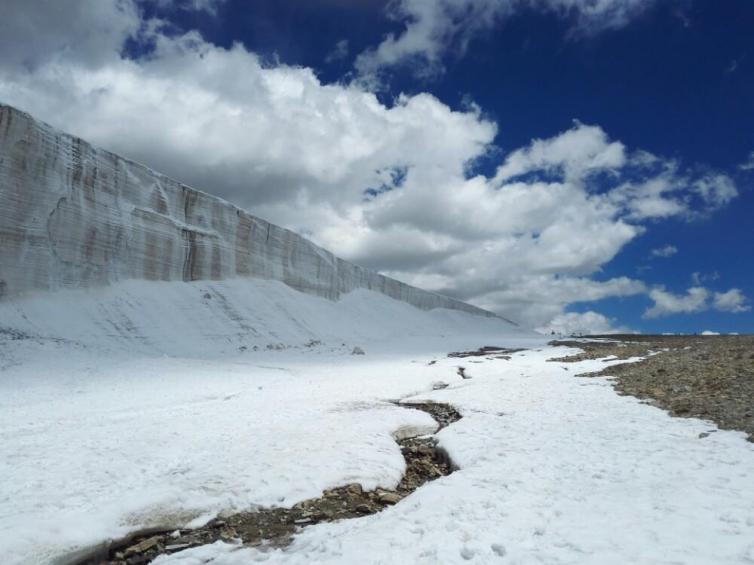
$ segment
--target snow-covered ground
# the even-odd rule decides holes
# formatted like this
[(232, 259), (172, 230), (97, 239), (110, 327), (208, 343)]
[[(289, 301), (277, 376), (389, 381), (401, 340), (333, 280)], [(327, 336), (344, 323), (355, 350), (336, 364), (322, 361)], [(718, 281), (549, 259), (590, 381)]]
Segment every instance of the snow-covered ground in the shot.
[[(161, 564), (320, 563), (682, 563), (754, 563), (754, 448), (741, 433), (720, 431), (700, 440), (699, 434), (715, 426), (698, 420), (671, 418), (661, 410), (615, 394), (607, 379), (575, 379), (574, 372), (605, 366), (600, 360), (567, 365), (546, 361), (564, 353), (544, 345), (545, 339), (515, 332), (501, 322), (451, 311), (424, 312), (369, 292), (352, 293), (337, 303), (295, 292), (278, 283), (127, 283), (99, 291), (61, 293), (0, 304), (0, 397), (0, 553), (3, 563), (45, 563), (71, 550), (151, 524), (179, 524), (257, 505), (290, 505), (338, 485), (357, 481), (367, 488), (395, 486), (405, 465), (391, 434), (406, 425), (420, 432), (434, 429), (429, 415), (389, 405), (390, 399), (432, 399), (456, 405), (464, 417), (437, 435), (461, 470), (421, 488), (394, 507), (368, 517), (306, 528), (286, 550), (260, 550), (219, 543), (161, 558)], [(447, 352), (486, 345), (529, 348), (507, 360), (449, 359)], [(455, 370), (463, 364), (473, 379), (461, 380)], [(431, 391), (437, 380), (450, 384), (445, 390)], [(354, 346), (364, 348), (366, 356), (350, 355)]]

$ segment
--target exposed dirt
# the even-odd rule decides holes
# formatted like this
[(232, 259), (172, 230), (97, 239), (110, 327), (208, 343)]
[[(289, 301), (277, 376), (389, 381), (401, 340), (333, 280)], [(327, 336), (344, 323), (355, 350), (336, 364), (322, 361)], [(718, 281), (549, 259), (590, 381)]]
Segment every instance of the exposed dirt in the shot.
[(511, 354), (523, 350), (521, 349), (515, 349), (496, 346), (483, 346), (477, 350), (471, 351), (453, 352), (448, 354), (449, 358), (485, 357), (489, 359), (500, 359), (509, 360)]
[[(61, 561), (75, 565), (139, 565), (150, 562), (160, 555), (172, 553), (198, 545), (213, 543), (219, 540), (241, 542), (247, 545), (265, 545), (279, 547), (287, 545), (296, 531), (309, 525), (357, 517), (375, 513), (397, 502), (427, 482), (451, 473), (454, 469), (446, 453), (437, 447), (433, 435), (398, 440), (407, 468), (403, 478), (395, 490), (378, 489), (364, 492), (359, 484), (351, 484), (325, 491), (321, 497), (300, 502), (291, 508), (268, 508), (245, 512), (213, 520), (203, 527), (190, 530), (147, 530), (103, 545), (78, 558)], [(448, 404), (431, 403), (395, 403), (401, 406), (424, 411), (433, 416), (441, 429), (460, 419), (460, 414)]]
[(622, 335), (618, 336), (601, 336), (601, 341), (555, 341), (550, 344), (581, 348), (585, 352), (551, 361), (571, 362), (614, 356), (619, 359), (650, 355), (644, 361), (613, 365), (600, 372), (586, 373), (578, 376), (616, 376), (615, 387), (620, 393), (646, 399), (680, 417), (696, 417), (713, 421), (721, 428), (747, 432), (749, 441), (754, 441), (754, 336), (680, 336)]

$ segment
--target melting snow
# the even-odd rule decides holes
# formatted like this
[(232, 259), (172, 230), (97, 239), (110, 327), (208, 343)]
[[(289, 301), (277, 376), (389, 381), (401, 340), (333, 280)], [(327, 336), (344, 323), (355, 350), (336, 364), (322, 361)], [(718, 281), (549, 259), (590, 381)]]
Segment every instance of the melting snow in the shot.
[[(647, 563), (724, 564), (754, 562), (754, 448), (741, 433), (723, 431), (698, 439), (712, 424), (693, 419), (674, 419), (659, 409), (615, 393), (606, 378), (576, 379), (574, 372), (603, 369), (603, 361), (584, 361), (567, 372), (547, 359), (564, 353), (544, 345), (542, 338), (512, 333), (507, 325), (468, 314), (438, 310), (427, 313), (369, 292), (353, 293), (334, 303), (267, 282), (230, 282), (205, 284), (127, 283), (99, 291), (60, 293), (0, 304), (0, 473), (0, 551), (4, 563), (45, 563), (70, 551), (150, 524), (182, 525), (226, 511), (273, 505), (289, 506), (338, 485), (359, 481), (365, 488), (393, 487), (401, 477), (404, 462), (391, 434), (402, 428), (434, 429), (430, 415), (393, 406), (390, 399), (436, 400), (457, 406), (465, 418), (438, 433), (438, 439), (461, 470), (417, 490), (399, 504), (373, 516), (305, 528), (285, 550), (254, 549), (219, 543), (160, 558), (159, 564), (334, 563)], [(530, 348), (511, 357), (464, 365), (472, 379), (461, 379), (456, 370), (465, 360), (446, 358), (447, 352), (473, 349), (485, 345)], [(203, 295), (223, 295), (225, 306)], [(350, 355), (358, 345), (366, 355)]]

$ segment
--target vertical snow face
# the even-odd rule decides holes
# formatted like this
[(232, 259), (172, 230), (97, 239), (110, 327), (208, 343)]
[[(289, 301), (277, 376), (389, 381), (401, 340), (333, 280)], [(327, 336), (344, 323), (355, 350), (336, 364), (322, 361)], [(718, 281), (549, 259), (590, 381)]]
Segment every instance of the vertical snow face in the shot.
[(136, 279), (170, 281), (219, 280), (242, 277), (278, 280), (300, 291), (334, 300), (355, 289), (370, 289), (422, 309), (445, 308), (489, 316), (494, 314), (462, 302), (422, 290), (349, 263), (296, 234), (255, 217), (225, 201), (193, 189), (142, 166), (56, 130), (11, 107), (0, 104), (0, 299), (33, 291), (108, 285), (120, 280)]

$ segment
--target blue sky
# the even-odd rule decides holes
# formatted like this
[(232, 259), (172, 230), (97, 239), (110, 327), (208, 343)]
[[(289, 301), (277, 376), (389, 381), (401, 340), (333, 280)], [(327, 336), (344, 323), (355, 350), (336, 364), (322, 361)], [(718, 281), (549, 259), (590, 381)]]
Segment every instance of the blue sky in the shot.
[[(303, 233), (341, 255), (407, 281), (477, 303), (546, 330), (677, 332), (754, 332), (754, 278), (754, 4), (749, 1), (657, 0), (445, 0), (355, 1), (127, 0), (90, 4), (92, 0), (64, 0), (57, 15), (41, 2), (12, 0), (0, 42), (0, 99), (104, 146), (134, 158)], [(13, 35), (21, 22), (37, 30), (35, 42)]]

